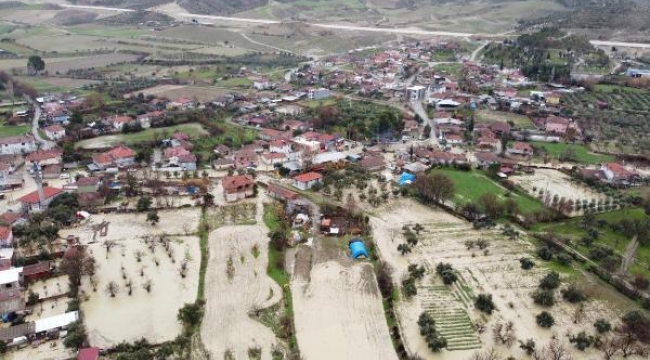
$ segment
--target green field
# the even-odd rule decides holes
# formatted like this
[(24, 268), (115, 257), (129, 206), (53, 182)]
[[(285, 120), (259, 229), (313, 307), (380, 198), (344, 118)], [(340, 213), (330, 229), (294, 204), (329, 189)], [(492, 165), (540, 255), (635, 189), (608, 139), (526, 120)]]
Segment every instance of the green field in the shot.
[[(441, 173), (449, 177), (453, 182), (455, 186), (455, 202), (461, 203), (474, 202), (478, 200), (480, 196), (486, 193), (490, 193), (494, 194), (502, 201), (507, 199), (506, 195), (509, 191), (479, 171), (472, 171), (468, 172), (454, 169), (435, 169), (432, 173)], [(526, 214), (544, 209), (542, 203), (535, 199), (525, 194), (516, 191), (510, 193), (509, 198), (515, 200), (519, 207), (520, 211)]]
[(530, 129), (534, 128), (534, 127), (530, 118), (526, 116), (513, 113), (509, 112), (505, 112), (488, 110), (480, 110), (476, 112), (475, 118), (479, 122), (489, 122), (502, 121), (511, 122), (517, 127), (526, 129), (526, 128)]
[(613, 156), (591, 153), (588, 148), (584, 145), (561, 143), (531, 142), (530, 145), (537, 149), (545, 149), (548, 156), (555, 159), (559, 159), (560, 155), (564, 153), (567, 149), (572, 148), (575, 154), (575, 158), (577, 162), (585, 164), (597, 164), (615, 161)]
[[(589, 248), (583, 245), (579, 239), (587, 235), (587, 231), (581, 226), (582, 217), (577, 217), (558, 223), (548, 223), (535, 225), (532, 230), (540, 232), (549, 232), (553, 234), (570, 238), (572, 242), (571, 246), (586, 256), (589, 252)], [(592, 226), (598, 230), (599, 235), (592, 248), (597, 244), (601, 244), (606, 245), (612, 248), (618, 253), (623, 253), (630, 240), (622, 234), (613, 230), (607, 226)], [(615, 223), (625, 219), (631, 220), (636, 219), (644, 219), (646, 216), (644, 211), (638, 207), (631, 209), (624, 209), (595, 215), (596, 220), (605, 220), (609, 224)], [(636, 263), (630, 268), (630, 272), (634, 274), (644, 274), (650, 277), (650, 247), (646, 246), (640, 246), (637, 251), (636, 257), (637, 257)]]
[(214, 85), (229, 88), (233, 87), (234, 88), (248, 88), (252, 86), (254, 82), (247, 78), (241, 77), (233, 77), (226, 80), (218, 80)]
[(194, 139), (208, 134), (200, 124), (194, 123), (188, 123), (162, 128), (150, 128), (136, 133), (112, 135), (101, 136), (96, 138), (89, 139), (78, 142), (75, 146), (78, 148), (103, 148), (113, 146), (118, 144), (137, 145), (146, 142), (151, 142), (157, 138), (161, 139), (172, 134), (177, 131), (181, 131)]
[(31, 127), (27, 125), (15, 126), (11, 126), (3, 124), (1, 125), (0, 126), (0, 138), (5, 137), (23, 135), (29, 132), (31, 128)]

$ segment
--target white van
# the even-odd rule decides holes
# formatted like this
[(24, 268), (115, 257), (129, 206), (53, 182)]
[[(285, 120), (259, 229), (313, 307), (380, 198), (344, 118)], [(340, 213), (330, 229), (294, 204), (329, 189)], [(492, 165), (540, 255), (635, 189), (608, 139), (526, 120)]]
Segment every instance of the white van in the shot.
[(67, 180), (70, 179), (70, 174), (66, 173), (61, 173), (59, 177), (59, 179), (63, 180)]

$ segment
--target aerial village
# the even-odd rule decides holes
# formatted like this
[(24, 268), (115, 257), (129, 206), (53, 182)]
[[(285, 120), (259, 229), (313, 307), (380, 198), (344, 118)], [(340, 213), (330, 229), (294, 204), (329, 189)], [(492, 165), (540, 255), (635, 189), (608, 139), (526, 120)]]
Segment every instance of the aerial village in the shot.
[[(461, 42), (436, 38), (363, 49), (307, 61), (275, 80), (242, 65), (232, 77), (246, 79), (252, 84), (203, 101), (191, 95), (164, 97), (140, 88), (111, 98), (95, 91), (43, 93), (14, 104), (7, 123), (27, 125), (25, 133), (0, 138), (0, 299), (0, 348), (14, 359), (136, 359), (119, 355), (142, 351), (156, 359), (190, 359), (197, 352), (224, 359), (293, 359), (298, 350), (304, 359), (369, 358), (497, 359), (479, 356), (488, 346), (522, 359), (536, 353), (571, 349), (582, 338), (589, 358), (600, 358), (604, 350), (646, 359), (641, 340), (617, 347), (620, 311), (604, 307), (603, 301), (649, 305), (647, 251), (632, 257), (648, 230), (630, 231), (648, 203), (640, 189), (646, 186), (650, 170), (640, 157), (621, 156), (588, 148), (598, 135), (567, 112), (567, 101), (590, 91), (588, 83), (531, 80), (516, 69), (481, 63)], [(538, 291), (536, 282), (562, 277), (562, 297), (551, 311), (555, 283)], [(600, 347), (593, 346), (594, 321), (609, 329), (599, 332)], [(600, 100), (588, 105), (596, 110), (613, 106)], [(435, 321), (436, 327), (424, 336), (428, 321)], [(439, 53), (450, 54), (444, 63), (437, 60)], [(650, 75), (630, 73), (622, 77), (636, 78)]]

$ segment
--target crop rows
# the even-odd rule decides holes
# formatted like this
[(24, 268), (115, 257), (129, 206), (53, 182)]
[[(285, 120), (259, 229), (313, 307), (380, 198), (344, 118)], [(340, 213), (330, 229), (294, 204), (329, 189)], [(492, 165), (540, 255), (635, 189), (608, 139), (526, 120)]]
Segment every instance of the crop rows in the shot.
[(481, 342), (472, 323), (467, 311), (468, 303), (471, 302), (473, 295), (460, 276), (458, 283), (454, 285), (453, 289), (443, 285), (426, 286), (421, 289), (421, 300), (424, 308), (434, 319), (436, 323), (436, 329), (448, 342), (447, 350), (461, 350), (476, 349), (481, 347)]

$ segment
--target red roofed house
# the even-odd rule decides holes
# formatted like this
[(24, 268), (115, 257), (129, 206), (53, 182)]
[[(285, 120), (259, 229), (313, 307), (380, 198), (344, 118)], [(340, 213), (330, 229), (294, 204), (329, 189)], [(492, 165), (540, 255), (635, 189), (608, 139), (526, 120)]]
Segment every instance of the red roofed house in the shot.
[(63, 191), (62, 189), (50, 187), (43, 187), (43, 199), (39, 201), (39, 195), (38, 191), (35, 191), (23, 196), (17, 200), (23, 204), (23, 209), (29, 212), (35, 211), (38, 212), (45, 210), (55, 197), (62, 193)]
[(192, 171), (196, 170), (196, 156), (186, 149), (182, 147), (173, 147), (171, 148), (166, 148), (163, 152), (163, 156), (165, 163), (162, 167), (179, 167), (185, 171)]
[(227, 202), (231, 202), (250, 197), (254, 195), (254, 182), (252, 178), (246, 175), (238, 175), (236, 176), (227, 176), (222, 179), (221, 183), (224, 190), (224, 197)]
[(96, 167), (101, 170), (105, 169), (111, 166), (123, 167), (127, 167), (135, 163), (135, 152), (129, 148), (125, 146), (119, 146), (103, 153), (97, 154), (93, 156), (93, 162)]
[(27, 167), (31, 167), (35, 163), (41, 166), (53, 165), (57, 165), (62, 163), (62, 151), (57, 149), (50, 150), (43, 150), (35, 152), (30, 154), (25, 158)]
[(99, 349), (95, 347), (90, 347), (92, 348), (88, 348), (80, 349), (77, 358), (77, 360), (98, 360), (99, 358)]
[(11, 247), (13, 242), (13, 235), (12, 228), (8, 226), (0, 226), (0, 247)]
[(107, 120), (112, 124), (112, 125), (114, 129), (120, 131), (124, 126), (124, 125), (129, 123), (133, 121), (133, 118), (132, 118), (128, 116), (116, 116)]
[(65, 128), (59, 125), (52, 125), (47, 127), (46, 127), (42, 130), (45, 132), (46, 136), (55, 141), (65, 137), (66, 133), (65, 132)]
[(639, 178), (639, 175), (635, 172), (627, 169), (621, 165), (616, 163), (607, 163), (602, 166), (601, 169), (604, 173), (606, 178), (606, 181), (611, 184), (620, 184), (625, 185), (640, 179)]
[(533, 149), (530, 144), (529, 144), (525, 142), (518, 142), (520, 141), (516, 142), (507, 150), (509, 154), (518, 155), (528, 156), (532, 156), (533, 154)]
[(310, 172), (301, 174), (294, 177), (294, 186), (302, 190), (306, 190), (311, 188), (316, 184), (321, 184), (323, 176), (321, 174), (314, 172)]
[(167, 108), (179, 108), (183, 110), (186, 110), (191, 109), (195, 107), (195, 103), (192, 99), (185, 97), (181, 97), (176, 100), (177, 101), (170, 102), (167, 106)]

